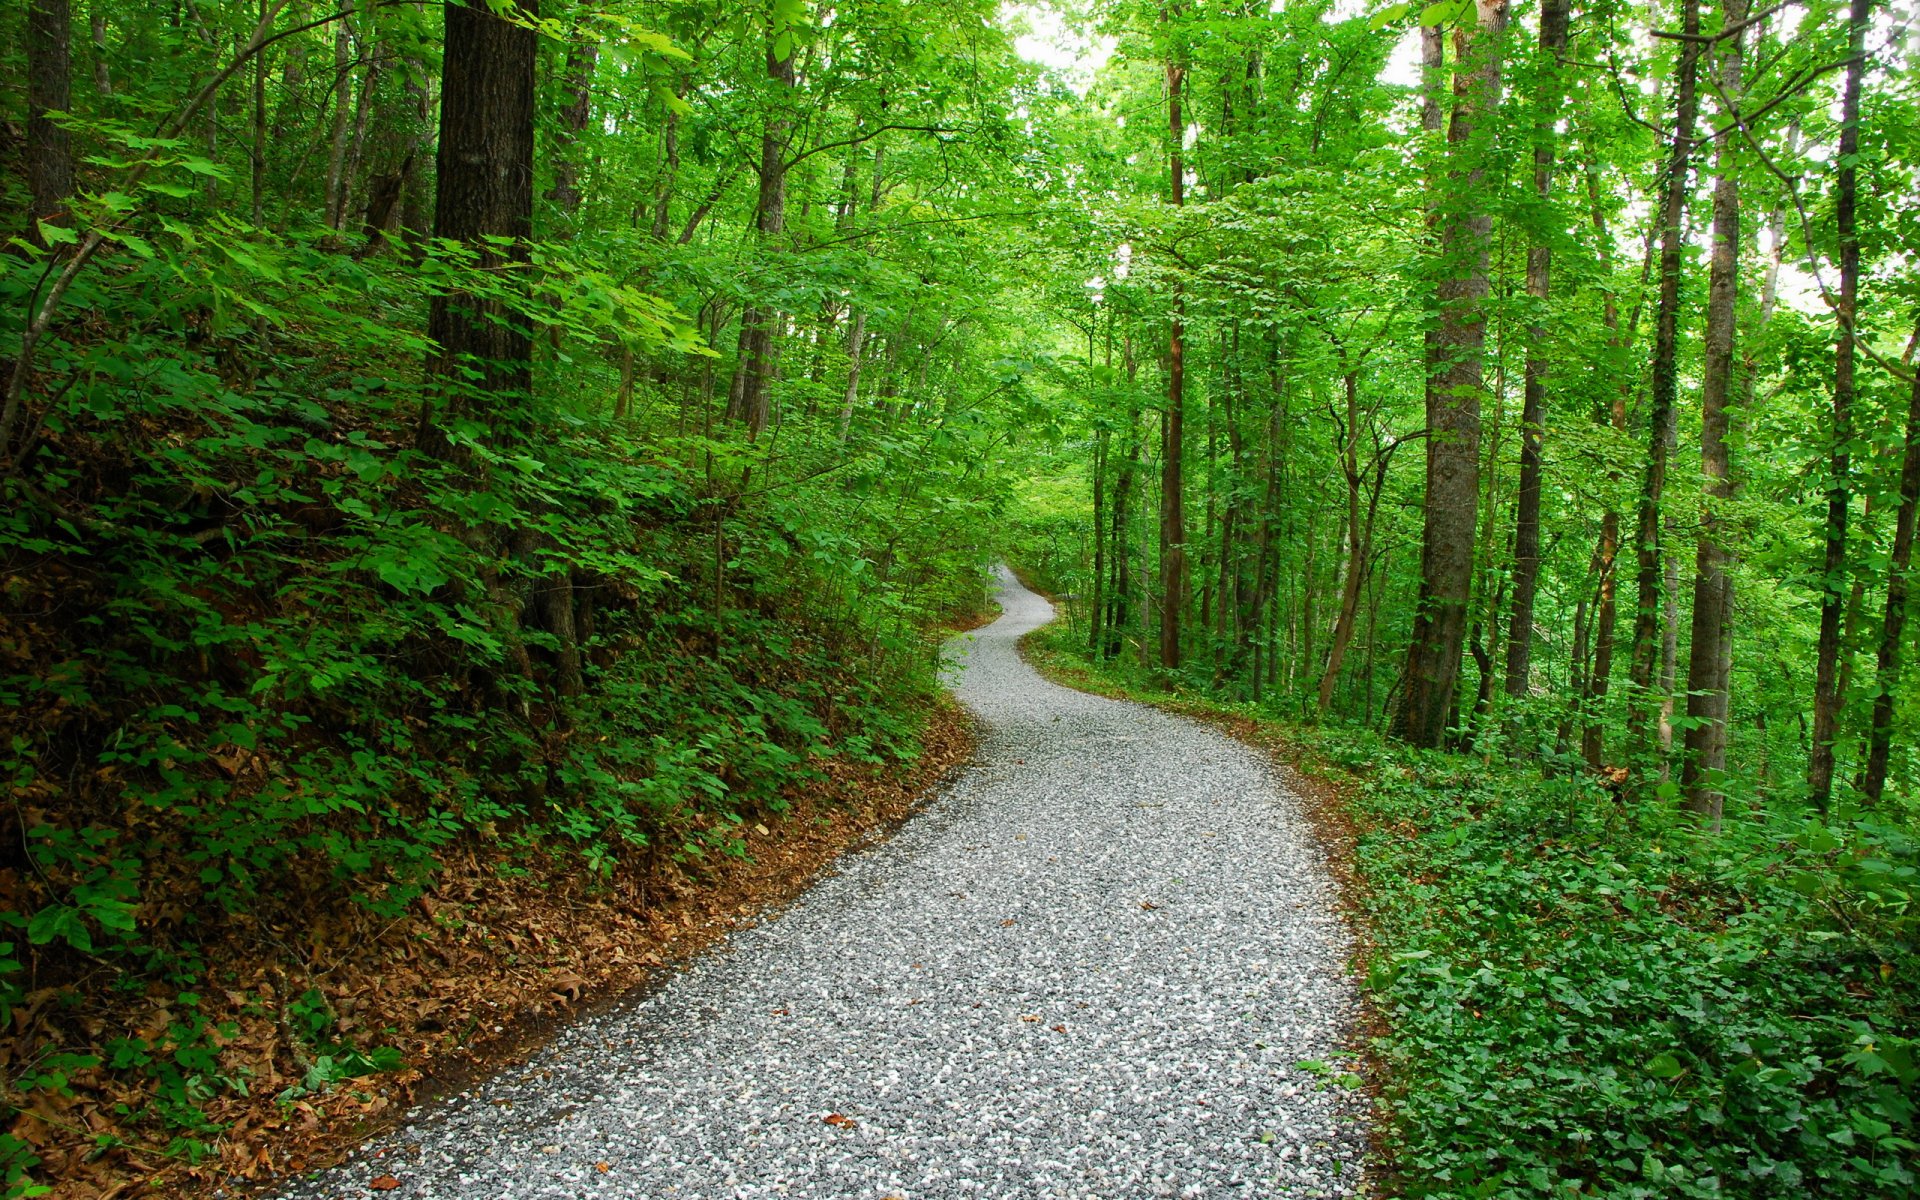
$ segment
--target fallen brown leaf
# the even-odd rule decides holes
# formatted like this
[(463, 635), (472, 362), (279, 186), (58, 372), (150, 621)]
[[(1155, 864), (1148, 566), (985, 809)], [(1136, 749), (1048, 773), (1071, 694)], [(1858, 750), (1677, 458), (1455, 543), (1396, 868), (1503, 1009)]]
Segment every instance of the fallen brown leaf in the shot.
[(857, 1122), (851, 1118), (839, 1113), (830, 1113), (823, 1118), (824, 1123), (840, 1128), (853, 1128), (857, 1126)]
[(368, 1184), (369, 1190), (380, 1191), (391, 1191), (402, 1187), (401, 1181), (392, 1175), (381, 1175), (373, 1178)]

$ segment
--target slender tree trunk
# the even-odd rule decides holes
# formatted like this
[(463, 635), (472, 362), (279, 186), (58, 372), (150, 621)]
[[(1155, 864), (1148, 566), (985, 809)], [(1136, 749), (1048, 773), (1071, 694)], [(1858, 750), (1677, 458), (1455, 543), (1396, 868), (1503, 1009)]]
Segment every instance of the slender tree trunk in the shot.
[(1840, 263), (1839, 331), (1835, 362), (1824, 569), (1808, 779), (1809, 799), (1821, 810), (1830, 802), (1834, 769), (1834, 749), (1842, 700), (1839, 678), (1842, 623), (1847, 592), (1847, 529), (1851, 496), (1849, 447), (1855, 386), (1856, 332), (1860, 249), (1856, 225), (1858, 132), (1861, 82), (1864, 73), (1865, 41), (1872, 14), (1872, 0), (1852, 0), (1850, 12), (1850, 61), (1845, 73), (1837, 163), (1836, 214)]
[(1478, 127), (1492, 119), (1500, 103), (1502, 48), (1508, 15), (1507, 0), (1476, 0), (1477, 23), (1455, 30), (1455, 105), (1448, 131), (1450, 195), (1441, 220), (1442, 279), (1436, 291), (1440, 321), (1432, 347), (1435, 382), (1428, 395), (1428, 441), (1420, 590), (1407, 664), (1407, 687), (1395, 733), (1413, 744), (1432, 747), (1442, 745), (1461, 662), (1475, 558), (1474, 547), (1479, 487), (1480, 401), (1485, 324), (1482, 305), (1487, 292), (1492, 219), (1483, 202), (1486, 135)]
[[(1524, 698), (1530, 691), (1535, 599), (1540, 561), (1540, 523), (1546, 376), (1544, 312), (1550, 293), (1551, 250), (1542, 238), (1528, 248), (1526, 289), (1536, 309), (1534, 319), (1529, 322), (1521, 429), (1520, 477), (1516, 502), (1513, 575), (1513, 603), (1510, 616), (1504, 691), (1511, 698)], [(1545, 0), (1541, 8), (1539, 44), (1544, 83), (1534, 149), (1534, 189), (1544, 208), (1551, 196), (1555, 149), (1553, 128), (1562, 104), (1558, 67), (1568, 39), (1568, 0)]]
[[(770, 245), (784, 231), (787, 169), (786, 152), (791, 119), (785, 108), (796, 83), (797, 41), (789, 31), (768, 30), (766, 62), (767, 76), (775, 84), (774, 107), (765, 120), (761, 146), (759, 199), (756, 208), (756, 229), (763, 245)], [(730, 390), (728, 419), (746, 424), (751, 439), (756, 439), (770, 421), (771, 385), (776, 367), (775, 325), (777, 316), (768, 305), (755, 300), (743, 312), (735, 382)], [(785, 40), (785, 57), (775, 54)]]
[[(1724, 806), (1721, 779), (1725, 771), (1731, 663), (1733, 589), (1723, 509), (1734, 493), (1728, 441), (1739, 274), (1740, 220), (1736, 142), (1728, 137), (1719, 143), (1701, 396), (1702, 419), (1701, 470), (1705, 480), (1705, 499), (1696, 546), (1696, 567), (1689, 657), (1687, 711), (1681, 779), (1686, 806), (1717, 830)], [(1738, 33), (1720, 43), (1719, 90), (1736, 106), (1743, 93), (1743, 36)], [(1727, 0), (1723, 19), (1730, 26), (1746, 20), (1747, 0)]]
[(592, 85), (597, 64), (598, 46), (586, 32), (576, 29), (568, 47), (564, 70), (563, 104), (559, 112), (551, 154), (554, 166), (553, 184), (547, 197), (569, 218), (577, 211), (583, 198), (580, 183), (581, 170), (579, 141), (587, 129), (591, 116)]
[[(1920, 374), (1911, 385), (1895, 534), (1889, 557), (1886, 603), (1876, 664), (1877, 672), (1861, 791), (1869, 802), (1878, 802), (1883, 796), (1889, 770), (1894, 711), (1902, 672), (1903, 643), (1910, 598), (1909, 570), (1915, 534), (1916, 506), (1920, 501)], [(1915, 341), (1920, 343), (1920, 326), (1916, 326)]]
[[(1174, 283), (1168, 345), (1167, 400), (1162, 427), (1161, 563), (1162, 605), (1160, 636), (1160, 666), (1171, 671), (1181, 667), (1181, 620), (1186, 591), (1186, 531), (1183, 506), (1184, 408), (1184, 299), (1180, 283)], [(1184, 198), (1184, 171), (1183, 148), (1185, 129), (1181, 92), (1186, 69), (1171, 60), (1166, 67), (1168, 94), (1170, 201), (1175, 208), (1182, 207)]]
[[(49, 114), (71, 110), (71, 18), (69, 0), (30, 0), (27, 7), (26, 44), (28, 62), (26, 164), (30, 220), (54, 222), (64, 214), (74, 183), (74, 164), (71, 137)], [(37, 226), (29, 224), (28, 237), (36, 243), (41, 241)]]
[(108, 58), (107, 28), (105, 14), (97, 5), (90, 12), (90, 28), (93, 53), (93, 75), (97, 94), (107, 98), (114, 94)]
[[(483, 0), (445, 4), (445, 49), (437, 170), (435, 236), (471, 246), (479, 269), (497, 271), (525, 265), (532, 226), (536, 32), (496, 15)], [(448, 384), (438, 412), (430, 405), (423, 410), (418, 440), (424, 450), (444, 455), (449, 449), (441, 419), (471, 411), (470, 396), (504, 404), (515, 394), (524, 394), (531, 382), (531, 341), (524, 322), (497, 299), (459, 291), (433, 297), (429, 317), (429, 335), (437, 348), (430, 366)], [(530, 0), (521, 0), (520, 11), (534, 14)]]
[[(1639, 507), (1636, 536), (1637, 594), (1630, 674), (1633, 690), (1628, 727), (1635, 750), (1647, 755), (1655, 753), (1653, 693), (1660, 649), (1661, 592), (1664, 580), (1661, 518), (1678, 386), (1678, 331), (1688, 180), (1696, 128), (1698, 42), (1687, 41), (1680, 50), (1671, 152), (1662, 183), (1660, 281), (1652, 375), (1648, 464)], [(1700, 25), (1699, 0), (1684, 0), (1683, 34), (1697, 39)]]
[(1109, 432), (1103, 428), (1096, 431), (1092, 466), (1093, 512), (1093, 568), (1091, 584), (1092, 596), (1088, 606), (1089, 618), (1088, 649), (1097, 655), (1102, 644), (1104, 629), (1103, 595), (1106, 565), (1105, 519), (1107, 515), (1106, 508), (1105, 477), (1108, 452)]
[(350, 127), (350, 105), (353, 89), (351, 18), (355, 10), (355, 0), (340, 0), (340, 18), (336, 24), (334, 48), (333, 115), (325, 189), (325, 224), (335, 230), (343, 229), (349, 184), (344, 175)]
[(1326, 665), (1319, 683), (1317, 698), (1317, 708), (1324, 715), (1331, 706), (1332, 696), (1357, 617), (1365, 559), (1370, 549), (1362, 532), (1360, 497), (1362, 474), (1358, 459), (1359, 412), (1357, 371), (1349, 368), (1343, 376), (1347, 416), (1341, 466), (1346, 485), (1348, 544), (1341, 594)]

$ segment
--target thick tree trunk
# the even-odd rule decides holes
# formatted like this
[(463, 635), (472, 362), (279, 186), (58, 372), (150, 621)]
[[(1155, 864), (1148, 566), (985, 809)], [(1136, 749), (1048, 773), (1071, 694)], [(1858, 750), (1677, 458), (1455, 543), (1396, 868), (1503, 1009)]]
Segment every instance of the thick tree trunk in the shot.
[[(27, 91), (26, 169), (30, 200), (29, 215), (32, 221), (54, 220), (63, 215), (74, 184), (74, 162), (70, 133), (48, 115), (71, 110), (71, 21), (69, 0), (28, 0), (26, 31), (28, 68)], [(30, 225), (28, 235), (35, 243), (40, 240), (37, 227)]]
[[(770, 245), (785, 229), (787, 143), (791, 120), (787, 110), (788, 96), (796, 85), (797, 40), (789, 31), (768, 30), (765, 68), (776, 89), (763, 130), (755, 227), (763, 245)], [(749, 303), (743, 314), (734, 381), (729, 394), (728, 419), (746, 424), (750, 439), (756, 439), (768, 424), (771, 413), (771, 384), (776, 368), (775, 324), (778, 316), (766, 303)], [(785, 40), (785, 57), (775, 54)]]
[[(1705, 499), (1696, 546), (1696, 569), (1689, 655), (1687, 713), (1681, 781), (1687, 807), (1715, 829), (1719, 827), (1723, 805), (1721, 778), (1725, 769), (1731, 662), (1732, 584), (1724, 507), (1734, 494), (1728, 445), (1729, 407), (1733, 375), (1740, 237), (1737, 157), (1731, 137), (1719, 144), (1701, 395), (1701, 470), (1705, 480)], [(1730, 103), (1738, 105), (1743, 85), (1742, 36), (1738, 33), (1720, 43), (1719, 88)], [(1723, 15), (1730, 26), (1746, 20), (1747, 0), (1728, 0)]]
[(1838, 669), (1842, 646), (1841, 628), (1847, 592), (1847, 529), (1851, 497), (1849, 448), (1855, 387), (1857, 305), (1860, 253), (1856, 224), (1858, 132), (1861, 82), (1864, 71), (1866, 33), (1871, 20), (1872, 0), (1852, 0), (1850, 15), (1850, 59), (1843, 86), (1836, 197), (1840, 285), (1837, 345), (1831, 415), (1832, 424), (1821, 619), (1817, 653), (1813, 723), (1807, 776), (1809, 799), (1822, 810), (1830, 801), (1834, 771), (1834, 749), (1842, 700)]
[(1407, 742), (1430, 747), (1443, 744), (1460, 667), (1472, 583), (1479, 484), (1480, 401), (1485, 324), (1482, 306), (1487, 290), (1492, 218), (1483, 204), (1485, 136), (1476, 132), (1481, 121), (1492, 119), (1500, 103), (1502, 48), (1508, 14), (1507, 0), (1476, 0), (1477, 23), (1455, 30), (1455, 104), (1449, 128), (1449, 195), (1441, 219), (1442, 278), (1436, 290), (1440, 321), (1432, 345), (1434, 382), (1428, 393), (1428, 441), (1420, 590), (1406, 669), (1407, 689), (1394, 732)]
[[(1894, 711), (1902, 672), (1902, 652), (1910, 594), (1909, 569), (1915, 535), (1916, 507), (1920, 500), (1920, 374), (1911, 385), (1895, 534), (1889, 558), (1886, 603), (1877, 658), (1877, 675), (1861, 789), (1866, 800), (1876, 802), (1883, 796), (1889, 770)], [(1920, 344), (1920, 326), (1915, 327), (1915, 342)]]
[[(1628, 726), (1635, 751), (1648, 756), (1655, 754), (1654, 689), (1660, 649), (1661, 596), (1664, 579), (1661, 518), (1678, 386), (1678, 341), (1680, 294), (1689, 172), (1696, 129), (1698, 42), (1686, 41), (1680, 50), (1671, 151), (1662, 184), (1660, 276), (1649, 416), (1649, 458), (1640, 501), (1636, 531), (1637, 593), (1630, 673), (1633, 689)], [(1700, 25), (1699, 0), (1684, 0), (1683, 34), (1697, 39)]]
[[(1532, 659), (1534, 611), (1540, 560), (1540, 527), (1546, 385), (1545, 330), (1541, 322), (1550, 292), (1551, 251), (1545, 240), (1537, 240), (1528, 248), (1526, 290), (1537, 309), (1527, 331), (1528, 347), (1525, 363), (1519, 482), (1516, 503), (1513, 567), (1513, 601), (1509, 623), (1504, 692), (1516, 700), (1529, 694)], [(1568, 41), (1568, 0), (1545, 0), (1541, 8), (1539, 44), (1543, 82), (1540, 117), (1536, 126), (1533, 185), (1544, 208), (1551, 195), (1555, 151), (1554, 128), (1562, 102), (1557, 63)]]
[[(536, 32), (495, 15), (483, 0), (469, 0), (444, 6), (446, 32), (437, 163), (435, 236), (470, 246), (478, 268), (495, 271), (524, 265), (532, 225)], [(524, 316), (510, 313), (500, 300), (455, 291), (432, 299), (428, 332), (437, 349), (430, 366), (447, 384), (439, 414), (431, 407), (423, 411), (419, 439), (422, 448), (444, 455), (449, 447), (441, 419), (473, 411), (472, 399), (484, 399), (504, 409), (530, 386), (531, 342)], [(521, 12), (533, 13), (529, 0), (522, 0)]]
[[(1184, 408), (1184, 297), (1177, 281), (1174, 286), (1168, 345), (1167, 400), (1162, 423), (1161, 560), (1162, 605), (1159, 646), (1161, 667), (1171, 670), (1181, 667), (1181, 622), (1186, 592), (1186, 531), (1183, 506)], [(1178, 209), (1185, 198), (1183, 148), (1185, 129), (1181, 92), (1185, 69), (1170, 61), (1165, 68), (1168, 91), (1170, 201)]]

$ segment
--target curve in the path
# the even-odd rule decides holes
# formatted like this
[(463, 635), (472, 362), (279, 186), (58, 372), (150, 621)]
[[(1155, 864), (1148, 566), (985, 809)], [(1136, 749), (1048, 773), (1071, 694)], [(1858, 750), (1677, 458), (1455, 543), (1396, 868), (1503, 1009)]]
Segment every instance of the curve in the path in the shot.
[(526, 1066), (424, 1111), (341, 1167), (292, 1188), (289, 1198), (367, 1197), (371, 1177), (391, 1172), (403, 1185), (390, 1196), (485, 1200), (540, 1197), (1091, 1198), (1348, 1195), (1358, 1187), (1364, 1136), (1358, 1099), (1300, 1063), (1337, 1056), (1353, 1006), (1331, 882), (1298, 805), (1255, 753), (1193, 722), (1046, 683), (1018, 656), (1017, 639), (1051, 619), (1052, 607), (1001, 571), (1002, 617), (952, 646), (959, 695), (987, 726), (977, 764), (885, 845), (854, 857), (775, 919), (739, 933), (639, 1006), (573, 1026)]

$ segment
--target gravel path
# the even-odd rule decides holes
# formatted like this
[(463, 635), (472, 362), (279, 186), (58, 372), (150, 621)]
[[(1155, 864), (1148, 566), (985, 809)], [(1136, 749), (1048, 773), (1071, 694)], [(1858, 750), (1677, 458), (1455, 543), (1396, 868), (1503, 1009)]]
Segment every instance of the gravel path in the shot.
[(425, 1110), (341, 1167), (291, 1187), (288, 1200), (367, 1198), (372, 1177), (389, 1172), (403, 1182), (386, 1196), (484, 1199), (541, 1197), (1088, 1198), (1354, 1195), (1365, 1141), (1358, 1098), (1298, 1064), (1338, 1056), (1352, 1005), (1332, 887), (1298, 806), (1256, 754), (1190, 721), (1048, 684), (1017, 656), (1018, 637), (1051, 619), (1051, 606), (1002, 573), (1002, 618), (953, 646), (960, 696), (988, 725), (977, 764), (886, 844), (854, 857), (776, 918), (739, 933), (640, 1005), (574, 1025), (526, 1066)]

